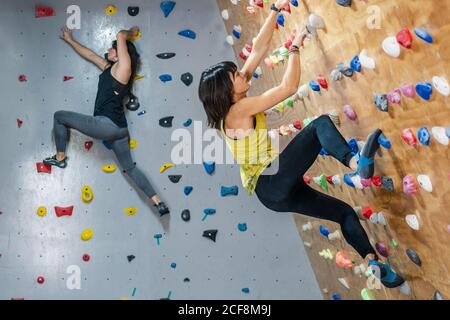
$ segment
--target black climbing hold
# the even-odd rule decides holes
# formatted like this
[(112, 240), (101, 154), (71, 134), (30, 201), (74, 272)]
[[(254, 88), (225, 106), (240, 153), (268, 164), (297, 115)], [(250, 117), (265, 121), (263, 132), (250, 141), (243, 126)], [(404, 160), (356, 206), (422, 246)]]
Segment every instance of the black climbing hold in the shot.
[(127, 109), (131, 111), (136, 111), (138, 110), (140, 106), (139, 99), (135, 96), (132, 94), (131, 94), (124, 99), (124, 104)]
[(184, 281), (185, 282), (190, 282), (190, 279), (189, 278), (185, 278)]
[(383, 112), (388, 112), (389, 110), (389, 104), (388, 99), (386, 94), (375, 94), (373, 100), (374, 103), (377, 108), (378, 109)]
[(170, 181), (173, 183), (177, 183), (181, 180), (182, 176), (183, 175), (170, 175), (168, 176)]
[(390, 192), (394, 192), (394, 183), (392, 179), (393, 178), (387, 177), (382, 177), (382, 183), (383, 187), (389, 191)]
[(177, 54), (168, 52), (166, 53), (161, 53), (156, 55), (157, 57), (157, 58), (166, 60), (169, 59), (170, 59), (176, 56), (176, 55)]
[(347, 7), (351, 7), (352, 3), (352, 0), (336, 0), (336, 3), (342, 6)]
[(170, 128), (172, 127), (172, 122), (174, 118), (173, 116), (169, 116), (171, 117), (166, 117), (159, 120), (159, 123), (161, 127)]
[(135, 256), (133, 255), (129, 255), (128, 257), (127, 255), (128, 262), (132, 262), (135, 258)]
[(204, 230), (203, 237), (208, 238), (215, 242), (216, 242), (216, 238), (218, 231), (219, 230), (206, 230), (205, 232)]
[(191, 217), (190, 212), (190, 211), (186, 209), (186, 210), (183, 211), (181, 215), (182, 220), (186, 222), (189, 222)]
[(421, 267), (422, 263), (420, 258), (416, 251), (412, 249), (407, 249), (406, 252), (407, 255), (411, 260), (413, 262), (420, 267)]
[(137, 16), (139, 13), (139, 7), (133, 6), (129, 6), (128, 9), (128, 14), (131, 16)]
[(192, 84), (193, 80), (193, 75), (190, 73), (185, 73), (181, 76), (181, 80), (186, 86), (190, 86)]

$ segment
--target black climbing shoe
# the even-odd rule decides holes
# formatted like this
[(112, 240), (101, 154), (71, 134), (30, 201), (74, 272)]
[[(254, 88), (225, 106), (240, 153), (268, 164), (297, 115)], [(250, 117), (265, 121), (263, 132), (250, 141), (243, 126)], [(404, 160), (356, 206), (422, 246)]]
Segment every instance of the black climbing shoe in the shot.
[(158, 210), (158, 213), (159, 211), (161, 217), (165, 215), (170, 213), (169, 209), (164, 202), (161, 202), (157, 205), (155, 205)]
[(60, 168), (63, 169), (67, 167), (67, 157), (60, 161), (58, 160), (57, 159), (56, 155), (52, 156), (54, 157), (50, 157), (43, 160), (43, 163), (46, 165), (55, 166)]

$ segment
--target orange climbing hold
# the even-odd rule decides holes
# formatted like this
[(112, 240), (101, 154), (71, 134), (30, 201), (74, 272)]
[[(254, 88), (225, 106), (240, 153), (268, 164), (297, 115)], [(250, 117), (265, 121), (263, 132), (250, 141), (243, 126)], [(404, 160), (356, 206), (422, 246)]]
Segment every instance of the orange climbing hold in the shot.
[(346, 268), (351, 268), (353, 267), (353, 263), (352, 262), (349, 258), (347, 254), (343, 252), (338, 252), (335, 257), (336, 263), (339, 267)]

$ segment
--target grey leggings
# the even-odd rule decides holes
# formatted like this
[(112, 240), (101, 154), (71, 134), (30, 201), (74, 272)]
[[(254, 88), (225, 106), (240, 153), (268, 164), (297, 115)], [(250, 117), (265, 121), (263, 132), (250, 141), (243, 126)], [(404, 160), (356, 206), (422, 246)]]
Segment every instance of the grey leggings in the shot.
[(146, 195), (150, 198), (157, 195), (146, 176), (138, 169), (132, 159), (129, 144), (129, 133), (127, 128), (120, 128), (114, 122), (108, 118), (103, 116), (90, 116), (68, 111), (57, 111), (54, 115), (54, 131), (56, 147), (58, 152), (65, 152), (67, 144), (69, 129), (74, 129), (92, 138), (106, 141), (110, 143), (120, 165), (124, 171)]

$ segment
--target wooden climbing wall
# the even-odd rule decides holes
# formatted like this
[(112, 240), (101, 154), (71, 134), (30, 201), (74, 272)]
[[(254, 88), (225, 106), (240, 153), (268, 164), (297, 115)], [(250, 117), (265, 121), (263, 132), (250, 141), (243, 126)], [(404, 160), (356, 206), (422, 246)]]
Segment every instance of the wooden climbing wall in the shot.
[[(373, 243), (380, 242), (389, 247), (389, 261), (407, 280), (412, 292), (410, 296), (403, 294), (397, 289), (389, 290), (372, 290), (377, 299), (431, 299), (437, 289), (446, 298), (450, 298), (449, 214), (450, 196), (450, 153), (448, 147), (440, 144), (433, 138), (430, 146), (409, 146), (401, 139), (401, 131), (406, 128), (411, 128), (416, 132), (422, 126), (432, 127), (437, 126), (448, 127), (450, 123), (449, 100), (434, 90), (431, 101), (427, 102), (417, 96), (413, 99), (402, 97), (402, 105), (391, 105), (389, 113), (383, 113), (377, 110), (371, 101), (374, 92), (386, 93), (398, 87), (403, 83), (431, 82), (433, 76), (449, 77), (450, 63), (450, 1), (408, 0), (384, 1), (380, 0), (354, 1), (351, 8), (340, 7), (334, 0), (299, 0), (299, 8), (293, 8), (292, 15), (286, 14), (286, 26), (275, 33), (270, 52), (282, 46), (297, 23), (303, 24), (310, 13), (316, 13), (325, 19), (326, 29), (320, 30), (317, 38), (307, 42), (301, 53), (302, 65), (301, 85), (325, 74), (331, 86), (320, 94), (310, 91), (310, 96), (281, 115), (271, 115), (268, 120), (269, 128), (290, 123), (294, 119), (316, 116), (334, 110), (338, 111), (342, 123), (340, 129), (345, 138), (364, 140), (373, 129), (380, 126), (393, 143), (391, 151), (383, 150), (377, 160), (376, 175), (393, 177), (395, 185), (395, 193), (374, 187), (362, 190), (353, 189), (344, 184), (338, 187), (330, 187), (327, 193), (345, 201), (353, 206), (369, 206), (376, 212), (383, 211), (387, 220), (387, 228), (364, 220), (363, 224)], [(335, 253), (339, 250), (347, 251), (358, 263), (363, 262), (344, 240), (331, 242), (319, 233), (319, 226), (324, 224), (331, 232), (339, 228), (336, 224), (295, 215), (297, 226), (304, 241), (311, 243), (308, 253), (321, 289), (329, 289), (324, 298), (331, 298), (331, 293), (336, 292), (344, 299), (361, 299), (360, 290), (366, 286), (366, 278), (354, 275), (351, 270), (340, 269), (334, 261), (326, 260), (318, 255), (319, 251), (329, 248)], [(240, 40), (235, 39), (234, 47), (237, 57), (242, 48), (256, 36), (269, 11), (268, 5), (251, 15), (246, 9), (249, 1), (241, 1), (235, 6), (228, 0), (218, 0), (220, 9), (228, 9), (230, 17), (225, 23), (230, 34), (234, 25), (242, 25), (242, 35)], [(402, 47), (400, 57), (396, 59), (385, 54), (381, 47), (382, 41), (389, 36), (395, 36), (402, 28), (407, 27), (411, 30), (419, 26), (425, 26), (433, 36), (434, 44), (430, 45), (414, 35), (413, 46), (409, 50)], [(330, 73), (340, 61), (348, 65), (353, 56), (358, 55), (364, 47), (377, 64), (376, 70), (363, 69), (361, 73), (334, 83), (330, 78)], [(250, 94), (257, 95), (279, 83), (285, 69), (284, 65), (269, 69), (262, 63), (263, 78), (254, 81)], [(416, 196), (408, 196), (402, 192), (402, 178), (409, 174), (415, 176), (422, 174), (429, 175), (435, 189), (430, 194), (419, 188)], [(330, 157), (320, 157), (308, 174), (312, 177), (347, 173), (347, 169)], [(341, 109), (347, 104), (353, 105), (359, 118), (355, 123), (347, 120)], [(413, 231), (405, 221), (405, 215), (416, 214), (421, 224), (420, 231)], [(381, 16), (380, 29), (369, 29), (366, 24), (379, 9)], [(408, 247), (414, 249), (421, 257), (422, 267), (415, 265), (406, 254)], [(303, 232), (301, 226), (310, 220), (314, 230)], [(349, 282), (350, 290), (341, 285), (337, 279), (343, 277)], [(391, 239), (398, 241), (398, 247), (393, 247)], [(283, 138), (283, 146), (292, 138)], [(239, 64), (243, 66), (243, 60), (238, 57)]]

